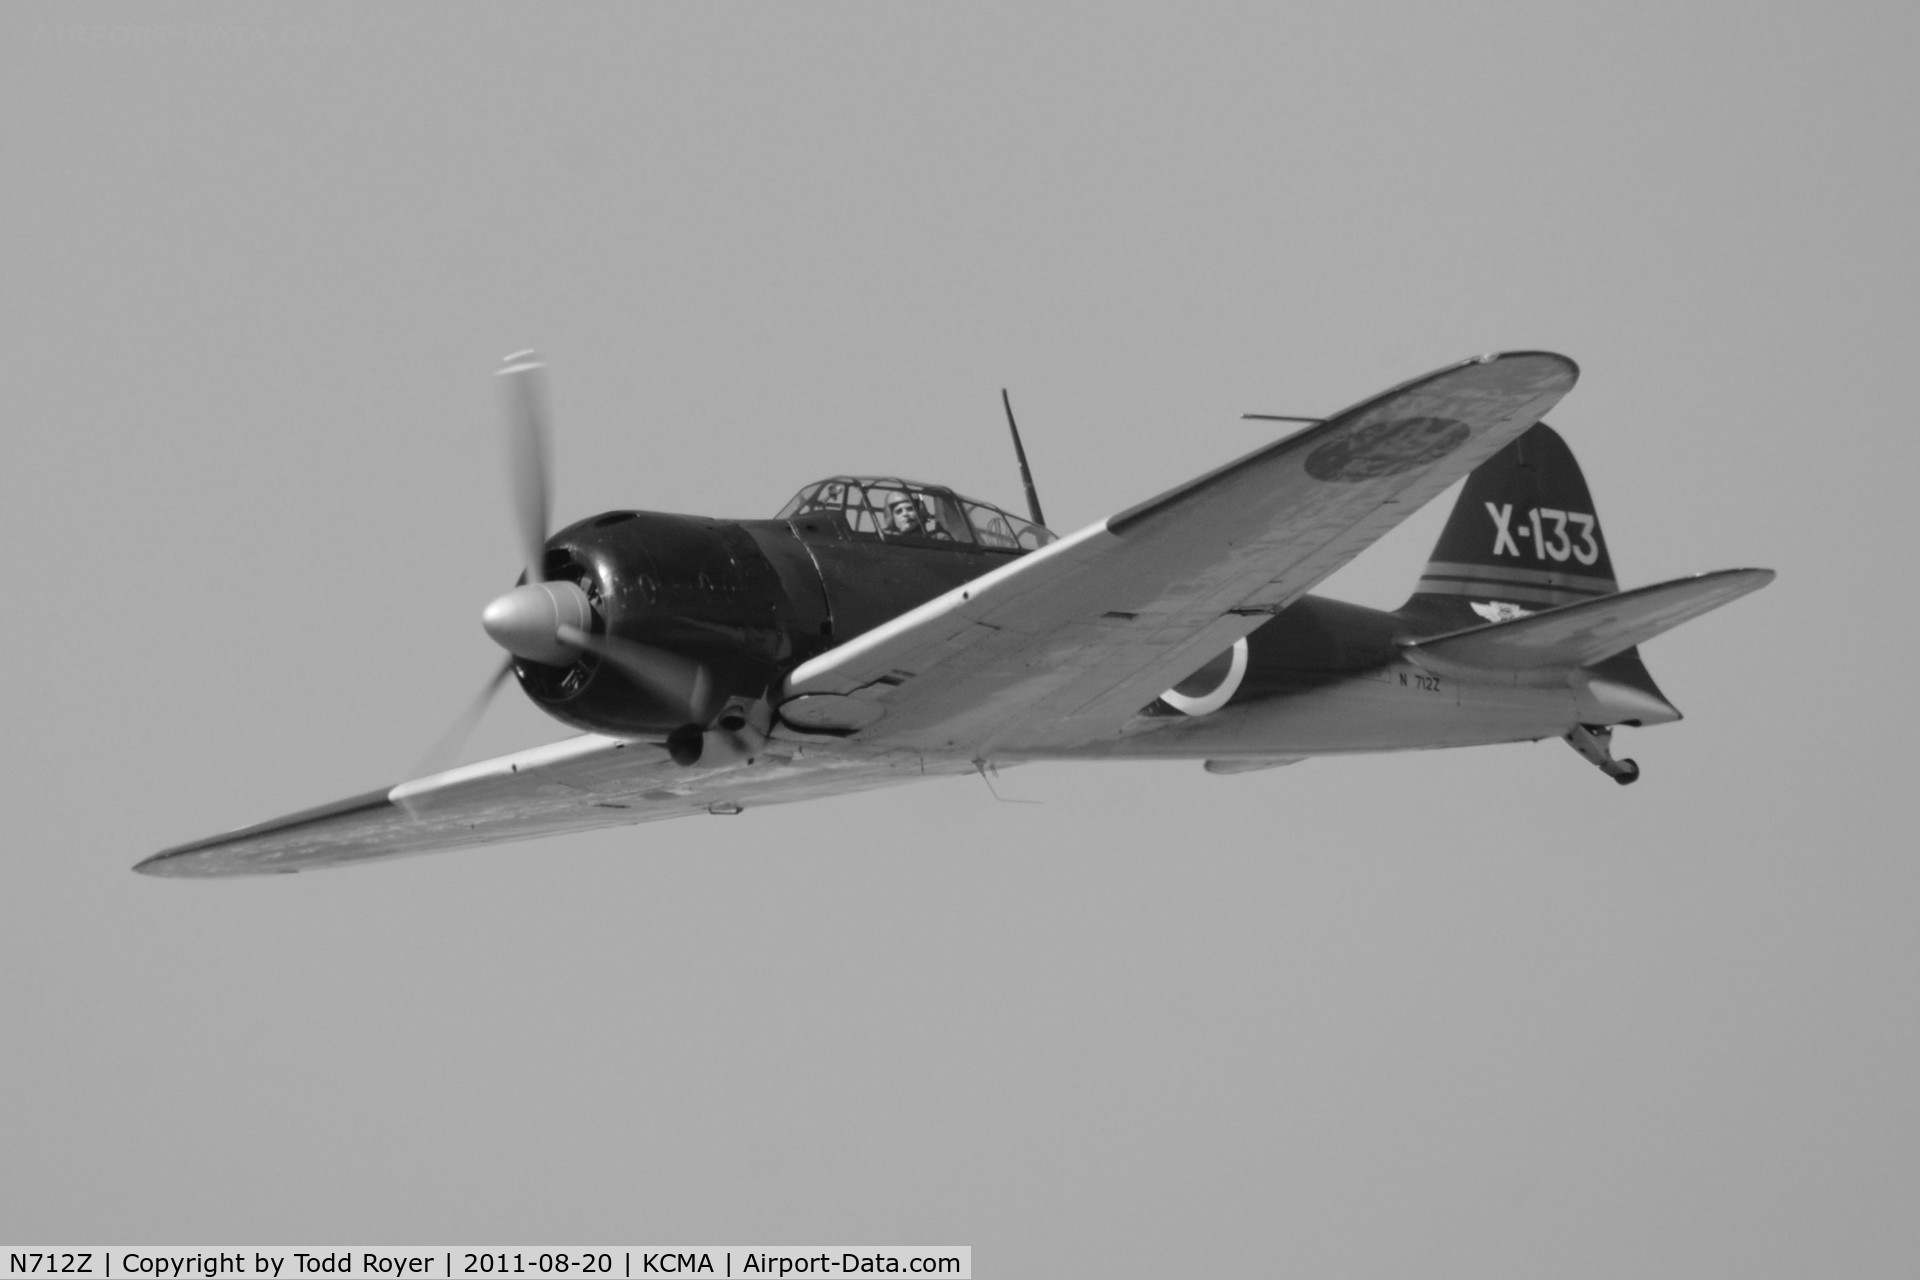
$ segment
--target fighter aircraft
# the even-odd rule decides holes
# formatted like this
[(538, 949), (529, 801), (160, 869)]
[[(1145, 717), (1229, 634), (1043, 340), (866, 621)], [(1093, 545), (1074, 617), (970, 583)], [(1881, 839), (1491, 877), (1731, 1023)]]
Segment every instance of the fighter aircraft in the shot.
[[(461, 767), (157, 853), (135, 868), (151, 875), (195, 877), (287, 872), (695, 814), (730, 815), (761, 806), (1045, 759), (1188, 758), (1224, 775), (1290, 764), (1310, 756), (1561, 738), (1620, 784), (1636, 780), (1637, 765), (1611, 755), (1612, 728), (1680, 719), (1639, 658), (1638, 644), (1771, 582), (1769, 569), (1724, 570), (1621, 591), (1588, 488), (1567, 445), (1542, 419), (1577, 381), (1577, 365), (1558, 354), (1521, 351), (1472, 358), (1407, 382), (1063, 538), (1046, 528), (1028, 475), (1029, 520), (943, 487), (889, 476), (841, 475), (807, 485), (771, 519), (717, 519), (619, 509), (550, 532), (545, 367), (525, 352), (502, 368), (525, 577), (484, 609), (483, 627), (508, 654), (486, 696), (511, 674), (534, 703), (583, 735)], [(1316, 584), (1462, 476), (1468, 479), (1411, 599), (1391, 613), (1306, 594)]]

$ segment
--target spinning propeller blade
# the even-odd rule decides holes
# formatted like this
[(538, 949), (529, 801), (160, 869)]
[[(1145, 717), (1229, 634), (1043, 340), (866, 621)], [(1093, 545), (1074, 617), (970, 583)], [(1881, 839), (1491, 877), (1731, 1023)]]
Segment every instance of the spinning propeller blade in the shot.
[(535, 584), (544, 580), (543, 561), (549, 526), (551, 486), (546, 367), (531, 350), (507, 356), (498, 374), (505, 394), (509, 480), (529, 581)]
[(514, 659), (510, 655), (494, 673), (462, 714), (415, 765), (410, 776), (417, 778), (430, 776), (447, 770), (455, 764), (467, 739), (490, 706), (493, 699), (512, 671)]
[(686, 723), (703, 725), (713, 717), (715, 682), (709, 669), (702, 663), (664, 649), (613, 636), (592, 634), (564, 623), (556, 628), (555, 636), (564, 643), (598, 654), (650, 693), (678, 710)]

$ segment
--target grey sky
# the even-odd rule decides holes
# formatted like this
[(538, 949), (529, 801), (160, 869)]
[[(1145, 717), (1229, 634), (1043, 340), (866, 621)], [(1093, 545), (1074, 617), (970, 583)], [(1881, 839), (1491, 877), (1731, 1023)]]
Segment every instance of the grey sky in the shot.
[[(94, 1242), (968, 1242), (982, 1276), (1211, 1274), (1574, 1276), (1911, 1274), (1920, 1255), (1916, 871), (1899, 798), (1911, 785), (1912, 353), (1917, 325), (1915, 18), (1905, 5), (1371, 5), (1120, 12), (1117, 7), (120, 8), (14, 5), (0, 12), (0, 336), (8, 429), (0, 517), (16, 565), (0, 638), (9, 680), (0, 919), (0, 1237)], [(1241, 412), (1324, 413), (1466, 354), (1520, 346), (1566, 351), (1585, 374), (1553, 420), (1581, 459), (1627, 583), (1752, 563), (1781, 571), (1775, 587), (1649, 645), (1648, 663), (1688, 720), (1621, 739), (1646, 776), (1622, 791), (1558, 744), (1321, 762), (1231, 779), (1176, 765), (1023, 768), (1002, 778), (1003, 806), (973, 780), (285, 880), (166, 884), (127, 871), (156, 848), (399, 779), (496, 662), (477, 612), (516, 572), (490, 369), (526, 345), (553, 364), (563, 519), (619, 505), (755, 517), (831, 471), (897, 471), (1019, 506), (996, 393), (1011, 386), (1048, 514), (1065, 530), (1106, 515), (1267, 439)], [(1442, 515), (1431, 509), (1327, 588), (1386, 607), (1409, 591)], [(563, 735), (512, 697), (475, 735), (473, 757)]]

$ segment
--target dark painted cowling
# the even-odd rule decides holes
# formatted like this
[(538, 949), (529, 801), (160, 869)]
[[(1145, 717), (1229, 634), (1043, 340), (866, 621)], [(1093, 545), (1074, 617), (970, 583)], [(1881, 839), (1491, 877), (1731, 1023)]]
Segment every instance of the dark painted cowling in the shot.
[[(593, 613), (593, 631), (670, 651), (706, 664), (723, 693), (757, 697), (801, 639), (806, 597), (796, 604), (784, 588), (779, 574), (739, 523), (662, 513), (610, 512), (566, 527), (549, 539), (544, 566), (548, 578), (575, 582), (585, 591)], [(665, 734), (680, 727), (686, 713), (662, 702), (601, 657), (585, 652), (565, 668), (521, 659), (514, 670), (527, 694), (548, 713), (578, 728), (619, 735)]]
[[(719, 702), (768, 698), (791, 667), (1013, 559), (1018, 552), (956, 542), (890, 541), (854, 534), (838, 516), (809, 515), (787, 520), (732, 521), (673, 514), (621, 511), (596, 516), (563, 529), (549, 540), (544, 568), (548, 577), (576, 582), (585, 592), (594, 614), (594, 631), (697, 659), (713, 672)], [(684, 727), (685, 713), (648, 693), (610, 662), (587, 652), (565, 668), (520, 659), (513, 667), (525, 691), (542, 709), (576, 728), (622, 736), (668, 735)]]

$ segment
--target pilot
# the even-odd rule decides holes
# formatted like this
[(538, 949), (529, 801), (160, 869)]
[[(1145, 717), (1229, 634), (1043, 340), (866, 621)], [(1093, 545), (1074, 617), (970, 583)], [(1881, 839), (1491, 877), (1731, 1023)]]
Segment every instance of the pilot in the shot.
[(939, 539), (951, 538), (947, 533), (929, 520), (925, 511), (912, 495), (903, 495), (889, 504), (891, 532), (902, 535)]

